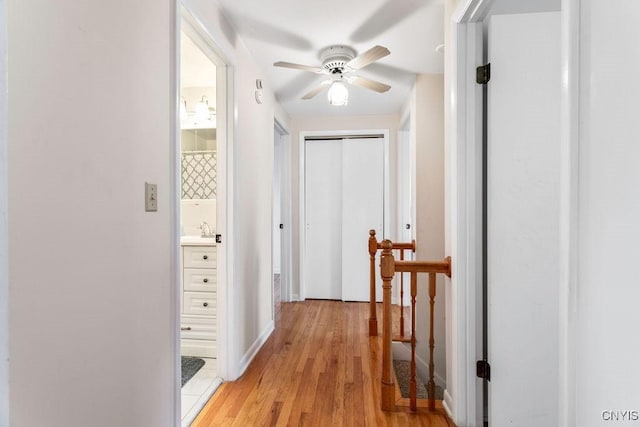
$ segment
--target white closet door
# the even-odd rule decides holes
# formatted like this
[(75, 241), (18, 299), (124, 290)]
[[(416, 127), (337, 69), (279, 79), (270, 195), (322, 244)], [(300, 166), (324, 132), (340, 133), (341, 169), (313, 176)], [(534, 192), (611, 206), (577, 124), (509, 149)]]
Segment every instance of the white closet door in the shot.
[(305, 214), (306, 220), (304, 282), (304, 298), (331, 299), (342, 299), (342, 249), (340, 244), (342, 237), (342, 140), (337, 140), (305, 141)]
[(502, 15), (492, 17), (489, 28), (489, 60), (491, 64), (491, 79), (488, 85), (488, 261), (488, 355), (491, 366), (491, 379), (489, 387), (489, 423), (496, 426), (558, 426), (558, 321), (557, 288), (559, 281), (559, 185), (561, 69), (560, 64), (560, 13), (543, 13), (538, 14)]
[(382, 240), (384, 211), (384, 188), (383, 184), (384, 170), (384, 147), (382, 138), (371, 138), (367, 139), (344, 139), (342, 147), (342, 286), (342, 300), (347, 301), (369, 301), (369, 256), (367, 242), (370, 228), (376, 230), (378, 239)]

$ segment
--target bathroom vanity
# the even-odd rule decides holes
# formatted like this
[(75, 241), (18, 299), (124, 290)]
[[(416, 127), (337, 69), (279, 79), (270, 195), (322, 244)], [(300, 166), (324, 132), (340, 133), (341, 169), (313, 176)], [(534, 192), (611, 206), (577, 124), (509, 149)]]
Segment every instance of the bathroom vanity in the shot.
[(208, 357), (216, 358), (217, 354), (216, 308), (217, 302), (217, 252), (214, 238), (208, 238), (193, 236), (182, 236), (181, 241), (181, 267), (182, 272), (181, 281), (181, 354), (185, 356)]

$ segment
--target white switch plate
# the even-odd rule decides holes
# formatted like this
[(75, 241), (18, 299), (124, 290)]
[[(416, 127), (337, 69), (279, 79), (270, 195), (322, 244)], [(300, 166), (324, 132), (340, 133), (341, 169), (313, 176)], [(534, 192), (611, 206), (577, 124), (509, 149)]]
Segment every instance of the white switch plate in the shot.
[(157, 211), (157, 184), (154, 184), (145, 182), (145, 211), (149, 212), (153, 212)]

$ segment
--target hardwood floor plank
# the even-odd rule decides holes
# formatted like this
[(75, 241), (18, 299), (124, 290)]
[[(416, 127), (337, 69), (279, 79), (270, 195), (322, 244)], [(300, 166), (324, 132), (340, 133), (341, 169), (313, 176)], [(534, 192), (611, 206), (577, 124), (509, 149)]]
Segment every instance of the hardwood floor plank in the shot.
[(379, 337), (368, 337), (368, 304), (313, 300), (282, 304), (276, 322), (276, 329), (239, 381), (223, 383), (193, 423), (191, 427), (228, 426), (415, 426), (445, 427), (454, 426), (442, 411), (431, 412), (421, 407), (417, 413), (411, 413), (407, 408), (398, 408), (398, 412), (386, 413), (380, 410), (381, 343)]

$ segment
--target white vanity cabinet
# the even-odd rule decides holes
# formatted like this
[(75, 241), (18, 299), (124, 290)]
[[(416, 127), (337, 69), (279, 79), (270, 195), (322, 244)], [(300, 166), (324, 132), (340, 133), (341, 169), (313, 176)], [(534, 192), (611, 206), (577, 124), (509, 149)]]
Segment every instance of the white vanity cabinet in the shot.
[(181, 354), (185, 356), (208, 357), (217, 357), (216, 346), (217, 337), (216, 330), (217, 283), (217, 267), (216, 246), (207, 242), (203, 238), (203, 243), (198, 244), (191, 242), (182, 244), (181, 249), (182, 272), (181, 283)]

